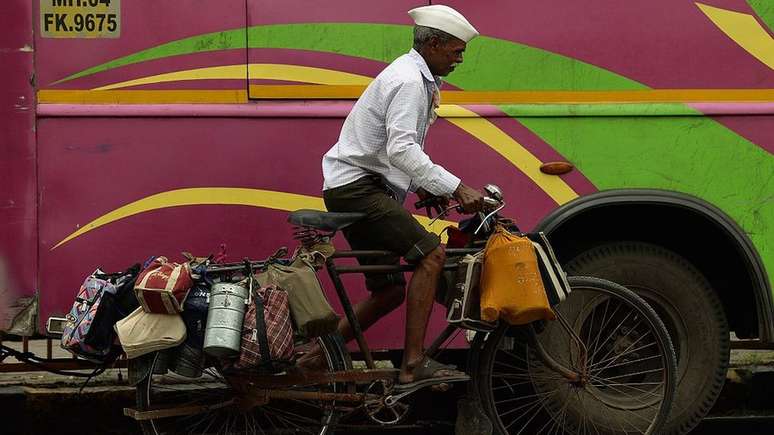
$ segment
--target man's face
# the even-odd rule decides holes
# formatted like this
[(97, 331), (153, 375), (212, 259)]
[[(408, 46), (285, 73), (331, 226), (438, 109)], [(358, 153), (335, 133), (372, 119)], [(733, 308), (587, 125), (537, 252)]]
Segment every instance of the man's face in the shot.
[(453, 38), (446, 42), (440, 42), (434, 39), (430, 41), (430, 46), (428, 52), (428, 66), (433, 74), (439, 76), (446, 76), (455, 69), (456, 65), (462, 63), (463, 59), (463, 54), (467, 44), (458, 38)]

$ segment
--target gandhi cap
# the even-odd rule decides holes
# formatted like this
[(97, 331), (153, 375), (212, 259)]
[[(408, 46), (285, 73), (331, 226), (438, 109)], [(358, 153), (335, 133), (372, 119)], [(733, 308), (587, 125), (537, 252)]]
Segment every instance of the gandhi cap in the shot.
[(415, 8), (407, 12), (414, 21), (416, 25), (428, 27), (441, 30), (454, 36), (467, 43), (474, 37), (479, 35), (478, 31), (470, 24), (464, 16), (452, 8), (444, 5), (432, 5)]

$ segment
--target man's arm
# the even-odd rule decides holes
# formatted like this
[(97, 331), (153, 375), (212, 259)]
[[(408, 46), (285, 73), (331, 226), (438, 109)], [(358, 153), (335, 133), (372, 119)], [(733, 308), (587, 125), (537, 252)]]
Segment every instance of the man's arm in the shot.
[(441, 166), (433, 163), (427, 154), (423, 151), (418, 142), (418, 134), (416, 128), (422, 108), (417, 108), (426, 97), (424, 83), (403, 83), (388, 105), (386, 116), (386, 124), (388, 136), (387, 147), (387, 153), (391, 164), (405, 173), (409, 175), (422, 192), (420, 196), (428, 193), (439, 196), (452, 196), (456, 198), (466, 212), (470, 213), (480, 210), (483, 205), (483, 194), (463, 184), (460, 179)]
[(416, 130), (420, 114), (424, 108), (424, 102), (426, 98), (424, 84), (420, 82), (404, 82), (399, 88), (389, 103), (387, 108), (385, 122), (388, 136), (387, 145), (387, 154), (391, 164), (411, 177), (415, 184), (432, 194), (442, 196), (451, 196), (460, 184), (460, 179), (455, 176), (441, 166), (433, 163), (429, 157), (421, 148), (419, 144), (419, 134)]

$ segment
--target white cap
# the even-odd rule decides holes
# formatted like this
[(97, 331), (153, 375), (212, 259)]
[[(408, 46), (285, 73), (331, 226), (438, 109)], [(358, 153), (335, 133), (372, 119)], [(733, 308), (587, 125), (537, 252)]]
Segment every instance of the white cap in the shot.
[(470, 24), (464, 16), (452, 8), (444, 5), (432, 5), (415, 8), (407, 12), (414, 21), (416, 25), (428, 27), (441, 30), (454, 36), (467, 43), (474, 37), (479, 35), (478, 31)]

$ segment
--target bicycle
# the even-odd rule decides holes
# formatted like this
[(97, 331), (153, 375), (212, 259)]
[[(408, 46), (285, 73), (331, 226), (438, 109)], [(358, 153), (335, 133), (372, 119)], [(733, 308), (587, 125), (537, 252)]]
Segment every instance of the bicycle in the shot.
[[(608, 281), (590, 277), (568, 277), (572, 291), (554, 310), (558, 319), (552, 322), (537, 321), (525, 326), (514, 327), (501, 323), (490, 331), (476, 332), (471, 344), (468, 390), (479, 398), (497, 434), (578, 434), (656, 434), (667, 418), (675, 392), (677, 367), (674, 350), (665, 326), (646, 302), (624, 287)], [(329, 434), (337, 428), (370, 424), (389, 426), (401, 422), (411, 408), (406, 399), (427, 385), (397, 392), (398, 369), (377, 369), (341, 279), (342, 274), (370, 272), (388, 273), (413, 270), (411, 265), (336, 265), (338, 259), (388, 255), (388, 252), (376, 251), (337, 251), (326, 260), (325, 267), (351, 326), (366, 368), (354, 368), (350, 355), (338, 333), (309, 340), (298, 337), (296, 345), (302, 348), (316, 341), (324, 357), (324, 369), (316, 372), (290, 370), (275, 374), (252, 373), (233, 376), (220, 369), (217, 362), (210, 360), (202, 366), (203, 376), (195, 380), (163, 372), (163, 352), (155, 354), (145, 372), (130, 371), (130, 378), (137, 382), (137, 409), (125, 409), (125, 414), (139, 421), (144, 434), (181, 433), (292, 433)], [(291, 213), (288, 221), (302, 229), (297, 233), (303, 245), (331, 239), (338, 231), (364, 217), (362, 213), (332, 213), (304, 210)], [(493, 225), (500, 218), (498, 213), (505, 205), (498, 188), (489, 185), (485, 201), (495, 210), (476, 215), (477, 235), (465, 248), (447, 248), (446, 272), (457, 269), (456, 257), (479, 252)], [(458, 328), (450, 323), (424, 353), (434, 358)], [(236, 280), (243, 265), (232, 264), (208, 266), (208, 273)], [(266, 262), (251, 262), (256, 270), (266, 266)], [(441, 211), (445, 214), (457, 207), (453, 205)]]

